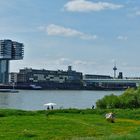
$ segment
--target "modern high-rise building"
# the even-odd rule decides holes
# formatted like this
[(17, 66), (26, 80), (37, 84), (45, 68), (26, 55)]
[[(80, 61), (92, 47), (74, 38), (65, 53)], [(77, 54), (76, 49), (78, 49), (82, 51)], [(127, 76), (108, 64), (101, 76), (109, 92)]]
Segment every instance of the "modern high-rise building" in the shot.
[(23, 43), (16, 42), (16, 41), (9, 40), (5, 39), (7, 40), (0, 40), (0, 83), (1, 83), (5, 84), (9, 82), (9, 61), (12, 60), (18, 60), (23, 59), (24, 51), (24, 47)]

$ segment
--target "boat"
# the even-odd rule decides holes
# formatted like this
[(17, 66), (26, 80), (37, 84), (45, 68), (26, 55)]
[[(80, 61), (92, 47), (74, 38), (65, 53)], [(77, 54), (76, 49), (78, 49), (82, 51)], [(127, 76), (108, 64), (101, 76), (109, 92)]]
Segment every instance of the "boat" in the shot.
[(18, 93), (20, 91), (16, 90), (15, 89), (15, 84), (13, 82), (12, 87), (10, 86), (6, 88), (6, 86), (4, 86), (4, 87), (0, 89), (0, 92), (4, 92), (13, 93)]
[(11, 92), (11, 89), (0, 89), (0, 92)]
[(40, 86), (34, 85), (30, 85), (31, 88), (37, 90), (42, 89), (42, 87)]
[(0, 92), (4, 92), (5, 94), (5, 92), (10, 93), (18, 93), (19, 91), (18, 90), (8, 89), (0, 89)]

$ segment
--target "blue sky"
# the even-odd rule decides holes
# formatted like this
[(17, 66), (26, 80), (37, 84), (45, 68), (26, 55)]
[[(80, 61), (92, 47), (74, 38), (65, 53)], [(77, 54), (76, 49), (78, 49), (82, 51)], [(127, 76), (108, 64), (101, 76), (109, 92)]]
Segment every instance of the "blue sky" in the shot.
[(140, 76), (140, 62), (139, 64), (140, 56), (139, 54), (140, 50), (140, 0), (67, 0), (1, 0), (0, 5), (0, 39), (12, 39), (24, 43), (25, 47), (25, 52), (24, 59), (20, 61), (11, 61), (10, 71), (17, 71), (22, 68), (27, 67), (39, 69), (47, 69), (54, 70), (61, 69), (66, 70), (68, 65), (72, 65), (76, 71), (80, 71), (84, 73), (113, 75), (113, 66), (115, 61), (119, 71), (123, 71), (125, 76)]

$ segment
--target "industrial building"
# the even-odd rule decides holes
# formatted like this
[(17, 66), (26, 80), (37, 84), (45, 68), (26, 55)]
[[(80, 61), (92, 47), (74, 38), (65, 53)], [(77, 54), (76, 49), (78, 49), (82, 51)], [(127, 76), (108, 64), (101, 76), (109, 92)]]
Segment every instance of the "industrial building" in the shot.
[(121, 72), (119, 72), (119, 74), (116, 78), (116, 73), (115, 71), (115, 76), (113, 77), (105, 75), (93, 75), (87, 74), (83, 76), (83, 84), (85, 88), (85, 89), (89, 89), (94, 90), (94, 89), (98, 90), (96, 89), (101, 90), (121, 90), (133, 87), (134, 88), (136, 87), (139, 82), (140, 84), (140, 80), (138, 79), (134, 79), (136, 78), (130, 79), (130, 78), (128, 79), (123, 77), (123, 73)]
[(68, 66), (68, 70), (67, 71), (59, 70), (56, 71), (52, 70), (44, 70), (46, 69), (39, 70), (30, 68), (20, 69), (19, 73), (11, 73), (10, 76), (11, 82), (13, 82), (17, 84), (18, 86), (22, 86), (24, 85), (28, 86), (33, 85), (40, 86), (44, 89), (81, 89), (82, 87), (82, 73), (80, 72), (73, 71), (71, 66)]
[(114, 78), (108, 75), (95, 75), (89, 74), (85, 74), (83, 78), (84, 79), (112, 79)]

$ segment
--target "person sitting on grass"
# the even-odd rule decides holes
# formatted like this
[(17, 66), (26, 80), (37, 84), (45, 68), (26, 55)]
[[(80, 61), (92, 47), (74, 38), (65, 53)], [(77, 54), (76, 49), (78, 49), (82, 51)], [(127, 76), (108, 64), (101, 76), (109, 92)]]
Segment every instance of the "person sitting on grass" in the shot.
[(111, 113), (107, 113), (105, 116), (106, 120), (112, 123), (116, 122), (115, 121), (115, 117), (114, 113), (110, 112)]

